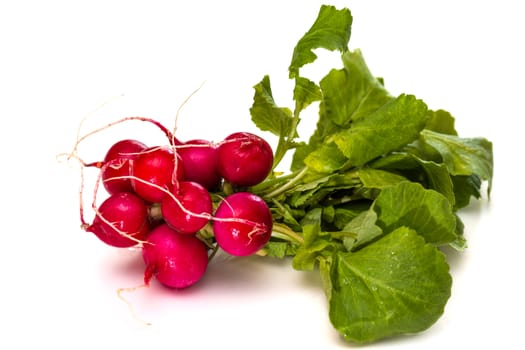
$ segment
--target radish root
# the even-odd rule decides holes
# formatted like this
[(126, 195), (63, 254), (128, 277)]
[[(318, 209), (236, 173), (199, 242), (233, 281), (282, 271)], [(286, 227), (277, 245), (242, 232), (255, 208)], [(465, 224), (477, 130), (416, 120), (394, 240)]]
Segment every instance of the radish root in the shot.
[(122, 287), (118, 289), (116, 291), (118, 298), (124, 302), (128, 308), (134, 319), (143, 324), (147, 326), (151, 326), (153, 324), (151, 323), (146, 321), (138, 316), (133, 306), (123, 295), (125, 293), (134, 292), (140, 289), (150, 287), (146, 284), (142, 284), (137, 286), (131, 287)]

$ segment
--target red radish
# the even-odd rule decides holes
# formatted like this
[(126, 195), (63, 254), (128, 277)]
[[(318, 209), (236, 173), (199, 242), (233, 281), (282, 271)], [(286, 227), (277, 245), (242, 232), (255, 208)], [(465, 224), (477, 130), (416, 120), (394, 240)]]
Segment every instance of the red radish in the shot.
[(214, 235), (218, 245), (229, 254), (237, 256), (245, 256), (253, 254), (262, 248), (269, 241), (272, 231), (273, 223), (271, 213), (265, 201), (255, 194), (248, 192), (238, 192), (226, 197), (219, 205), (214, 215), (213, 228)]
[(208, 254), (206, 244), (194, 235), (187, 235), (178, 233), (166, 224), (162, 224), (151, 231), (145, 244), (142, 247), (143, 257), (146, 267), (144, 278), (144, 283), (148, 286), (153, 276), (161, 283), (166, 286), (173, 288), (183, 288), (191, 286), (201, 279), (207, 269), (208, 261)]
[(151, 147), (144, 151), (133, 161), (131, 169), (131, 183), (135, 192), (141, 197), (150, 202), (160, 202), (169, 190), (179, 182), (183, 177), (183, 169), (180, 156), (174, 153), (172, 148), (168, 146), (162, 146), (158, 147)]
[(195, 182), (189, 181), (181, 181), (173, 192), (173, 196), (166, 195), (161, 203), (161, 210), (164, 220), (173, 228), (180, 233), (193, 234), (200, 230), (208, 223), (212, 213), (212, 200), (208, 191), (201, 185)]
[(118, 142), (111, 146), (104, 159), (104, 166), (102, 169), (102, 180), (105, 188), (109, 194), (114, 194), (120, 192), (131, 192), (133, 189), (129, 177), (131, 173), (131, 164), (132, 160), (137, 158), (138, 154), (147, 148), (145, 144), (139, 141), (130, 139), (126, 139)]
[(109, 245), (117, 247), (130, 247), (136, 245), (140, 242), (145, 241), (149, 230), (148, 221), (148, 209), (144, 201), (131, 192), (120, 192), (110, 196), (99, 206), (97, 215), (95, 217), (92, 224), (87, 227), (86, 231), (94, 233), (99, 239)]
[(270, 145), (262, 138), (254, 134), (246, 132), (238, 132), (232, 134), (225, 138), (218, 148), (218, 166), (219, 172), (224, 179), (235, 185), (242, 186), (252, 186), (261, 182), (267, 177), (271, 170), (273, 165), (273, 152)]
[(181, 156), (184, 169), (185, 180), (197, 182), (209, 190), (214, 190), (219, 186), (222, 179), (218, 171), (217, 158), (217, 147), (212, 143), (208, 141), (200, 139), (196, 139), (185, 142), (183, 146), (177, 149), (180, 156)]

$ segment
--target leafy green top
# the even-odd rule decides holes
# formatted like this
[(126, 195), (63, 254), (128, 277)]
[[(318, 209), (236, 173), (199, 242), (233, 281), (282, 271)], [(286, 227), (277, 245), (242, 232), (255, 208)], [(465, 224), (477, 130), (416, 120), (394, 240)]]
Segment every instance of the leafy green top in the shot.
[[(275, 102), (268, 75), (254, 86), (255, 91), (251, 114), (253, 122), (262, 130), (275, 134), (279, 139), (275, 154), (274, 169), (288, 152), (294, 152), (289, 174), (272, 173), (263, 183), (250, 188), (270, 203), (274, 219), (274, 235), (261, 254), (280, 258), (290, 256), (296, 270), (319, 269), (328, 303), (330, 320), (335, 328), (348, 340), (356, 342), (371, 342), (385, 337), (421, 331), (431, 326), (441, 315), (450, 295), (451, 279), (447, 262), (439, 249), (444, 244), (461, 250), (466, 247), (462, 223), (456, 212), (469, 204), (472, 197), (479, 198), (483, 181), (487, 181), (490, 194), (493, 174), (492, 143), (484, 138), (461, 138), (455, 129), (453, 116), (443, 110), (431, 111), (422, 100), (407, 94), (392, 96), (386, 89), (382, 81), (371, 74), (360, 51), (347, 49), (351, 31), (352, 16), (349, 10), (323, 5), (313, 25), (298, 42), (294, 49), (288, 75), (295, 83), (293, 94), (294, 108), (281, 107)], [(300, 74), (300, 68), (317, 60), (313, 50), (321, 48), (340, 52), (343, 68), (332, 69), (317, 83)], [(315, 130), (307, 141), (300, 140), (297, 130), (301, 113), (306, 107), (319, 102), (319, 116)]]

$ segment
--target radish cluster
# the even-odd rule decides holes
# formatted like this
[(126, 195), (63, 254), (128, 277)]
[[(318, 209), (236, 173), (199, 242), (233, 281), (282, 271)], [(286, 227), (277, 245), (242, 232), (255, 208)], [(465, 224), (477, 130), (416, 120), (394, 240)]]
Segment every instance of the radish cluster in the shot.
[(272, 216), (266, 201), (249, 191), (250, 187), (263, 181), (271, 171), (273, 163), (273, 153), (269, 144), (262, 138), (252, 133), (236, 132), (217, 143), (199, 139), (182, 142), (174, 137), (170, 137), (170, 145), (148, 146), (138, 140), (126, 139), (116, 142), (106, 153), (103, 161), (89, 164), (100, 169), (99, 179), (107, 193), (106, 199), (99, 205), (92, 204), (96, 215), (90, 224), (83, 222), (83, 228), (97, 237), (104, 243), (119, 248), (140, 247), (145, 265), (144, 281), (147, 286), (153, 277), (164, 285), (174, 288), (183, 288), (193, 285), (204, 275), (210, 258), (219, 248), (233, 256), (247, 256), (256, 253), (269, 241), (272, 231)]

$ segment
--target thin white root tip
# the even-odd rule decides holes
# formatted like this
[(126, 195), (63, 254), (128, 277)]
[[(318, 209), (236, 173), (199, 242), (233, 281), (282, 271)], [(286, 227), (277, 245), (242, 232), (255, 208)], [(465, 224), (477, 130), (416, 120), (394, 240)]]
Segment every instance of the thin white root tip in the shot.
[(146, 287), (149, 285), (143, 284), (138, 286), (132, 287), (124, 287), (117, 289), (117, 295), (119, 298), (121, 300), (125, 303), (128, 308), (134, 319), (146, 326), (150, 326), (153, 324), (147, 321), (146, 321), (138, 316), (133, 307), (133, 306), (123, 295), (124, 292), (134, 292), (139, 289)]

